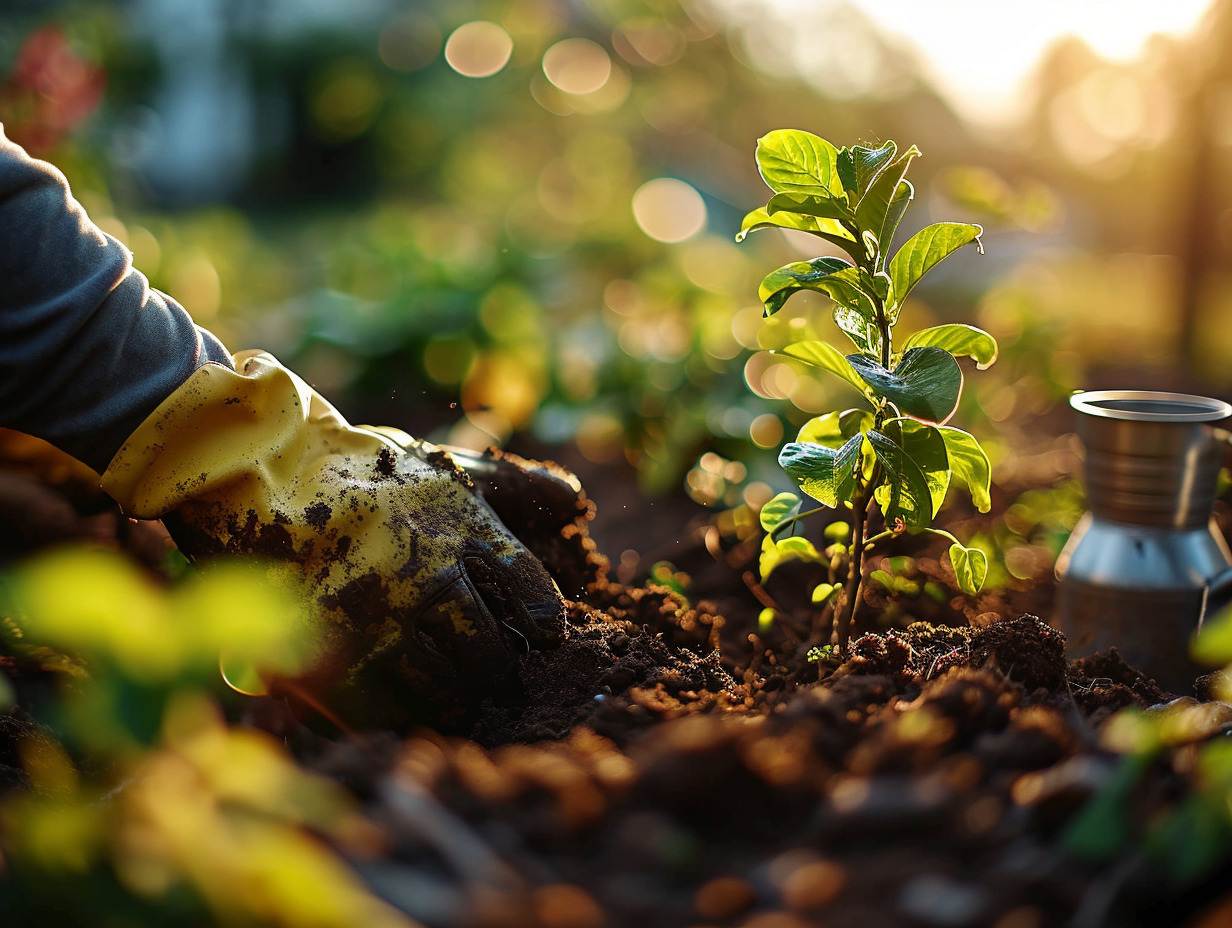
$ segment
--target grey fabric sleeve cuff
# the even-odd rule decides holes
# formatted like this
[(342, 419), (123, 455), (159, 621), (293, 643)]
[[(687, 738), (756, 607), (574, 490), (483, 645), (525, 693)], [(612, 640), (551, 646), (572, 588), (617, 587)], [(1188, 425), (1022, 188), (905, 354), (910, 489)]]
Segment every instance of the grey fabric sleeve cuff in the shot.
[(95, 226), (71, 194), (65, 176), (49, 164), (34, 159), (5, 137), (0, 125), (0, 425), (41, 437), (101, 472), (125, 440), (158, 405), (204, 363), (215, 362), (232, 368), (229, 352), (210, 332), (195, 326), (187, 312), (172, 299), (150, 288), (147, 279), (133, 268), (129, 250)]

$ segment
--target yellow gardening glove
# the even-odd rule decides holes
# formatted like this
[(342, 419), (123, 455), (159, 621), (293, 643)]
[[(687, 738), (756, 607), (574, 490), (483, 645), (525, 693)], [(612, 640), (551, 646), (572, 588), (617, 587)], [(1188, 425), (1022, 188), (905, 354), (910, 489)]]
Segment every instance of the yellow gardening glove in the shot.
[(131, 517), (164, 518), (184, 553), (194, 559), (223, 554), (260, 555), (305, 584), (321, 615), (319, 659), (303, 685), (331, 711), (357, 727), (402, 727), (413, 722), (446, 720), (487, 696), (516, 686), (515, 659), (531, 648), (550, 647), (564, 635), (563, 602), (549, 574), (472, 491), (471, 482), (445, 451), (423, 442), (397, 443), (375, 430), (354, 427), (304, 382), (266, 353), (246, 352), (234, 356), (236, 372), (215, 364), (204, 365), (158, 407), (116, 454), (103, 476), (103, 486)]

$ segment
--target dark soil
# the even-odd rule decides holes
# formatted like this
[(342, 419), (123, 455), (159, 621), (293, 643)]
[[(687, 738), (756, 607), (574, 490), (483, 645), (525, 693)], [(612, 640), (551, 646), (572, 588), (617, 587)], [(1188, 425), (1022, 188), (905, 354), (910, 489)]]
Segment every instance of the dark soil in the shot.
[[(771, 591), (753, 580), (756, 546), (723, 536), (705, 517), (685, 533), (672, 562), (690, 576), (686, 599), (634, 572), (620, 583), (588, 533), (594, 506), (581, 505), (523, 521), (523, 540), (545, 563), (570, 601), (567, 636), (561, 645), (520, 659), (520, 694), (489, 700), (455, 729), (330, 737), (305, 728), (273, 701), (251, 702), (247, 720), (288, 738), (303, 764), (344, 783), (359, 796), (383, 839), (382, 853), (354, 864), (375, 891), (429, 928), (542, 928), (987, 926), (1021, 928), (1232, 924), (1227, 897), (1232, 846), (1219, 848), (1204, 868), (1163, 877), (1141, 837), (1196, 790), (1195, 746), (1232, 730), (1230, 708), (1211, 701), (1213, 679), (1168, 711), (1187, 712), (1187, 728), (1128, 785), (1114, 821), (1124, 838), (1097, 854), (1083, 838), (1093, 797), (1105, 802), (1123, 781), (1125, 759), (1107, 742), (1107, 720), (1126, 706), (1158, 713), (1173, 699), (1112, 651), (1067, 663), (1063, 637), (1021, 605), (1047, 616), (1052, 593), (1048, 582), (946, 604), (869, 589), (867, 603), (876, 629), (856, 636), (845, 659), (807, 657), (817, 640), (788, 570)], [(40, 527), (39, 545), (62, 538), (102, 537), (156, 563), (158, 531), (124, 524), (103, 504), (40, 480), (55, 527)], [(21, 707), (0, 718), (0, 789), (21, 787), (23, 777), (14, 744), (34, 726)], [(763, 635), (756, 620), (767, 596), (782, 608), (781, 621)], [(947, 570), (923, 551), (915, 562), (925, 577), (944, 584)], [(8, 538), (32, 512), (25, 505), (0, 511)], [(671, 517), (641, 529), (682, 536)], [(492, 501), (513, 524), (518, 503)]]

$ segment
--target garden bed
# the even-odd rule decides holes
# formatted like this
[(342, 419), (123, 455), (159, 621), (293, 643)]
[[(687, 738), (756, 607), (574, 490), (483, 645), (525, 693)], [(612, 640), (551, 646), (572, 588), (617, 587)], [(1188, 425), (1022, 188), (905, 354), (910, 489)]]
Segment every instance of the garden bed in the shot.
[[(845, 660), (812, 654), (807, 605), (790, 600), (799, 579), (786, 568), (769, 592), (755, 585), (755, 546), (726, 536), (701, 515), (674, 547), (673, 566), (689, 576), (684, 598), (633, 570), (621, 584), (587, 531), (593, 508), (584, 507), (564, 529), (529, 539), (570, 599), (568, 638), (557, 648), (521, 659), (522, 697), (485, 704), (451, 730), (345, 736), (300, 721), (274, 702), (253, 701), (238, 724), (256, 724), (283, 737), (303, 767), (340, 781), (360, 799), (374, 834), (352, 863), (376, 893), (426, 926), (597, 928), (604, 926), (982, 926), (1219, 925), (1232, 911), (1220, 898), (1230, 876), (1226, 817), (1191, 835), (1180, 812), (1201, 792), (1197, 746), (1232, 729), (1232, 709), (1199, 693), (1167, 694), (1113, 652), (1067, 663), (1063, 638), (1028, 611), (1048, 612), (1051, 582), (1019, 582), (1016, 589), (950, 602), (868, 589), (869, 612), (895, 621), (856, 637)], [(109, 540), (154, 565), (165, 542), (155, 529), (132, 526), (95, 498), (9, 472), (4, 521), (32, 533), (29, 546), (79, 537)], [(1166, 742), (1146, 755), (1127, 749), (1112, 719), (1126, 706), (1171, 719)], [(0, 720), (0, 764), (11, 787), (23, 780), (12, 745), (27, 723), (21, 706)], [(921, 582), (946, 583), (945, 567), (923, 550), (914, 560)], [(767, 596), (783, 607), (779, 621), (763, 629), (757, 619)], [(681, 531), (664, 503), (665, 533)], [(18, 679), (18, 694), (37, 692), (36, 681)]]

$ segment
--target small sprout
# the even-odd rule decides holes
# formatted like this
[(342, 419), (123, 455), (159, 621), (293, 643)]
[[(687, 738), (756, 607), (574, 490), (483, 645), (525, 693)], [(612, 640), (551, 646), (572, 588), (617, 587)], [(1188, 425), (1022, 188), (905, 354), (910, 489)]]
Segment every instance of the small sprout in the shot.
[(815, 646), (809, 649), (806, 655), (806, 660), (810, 663), (815, 663), (829, 658), (833, 653), (834, 649), (833, 645), (826, 645), (824, 646)]
[[(758, 140), (756, 158), (759, 172), (772, 193), (768, 204), (746, 215), (736, 241), (759, 229), (778, 228), (810, 233), (845, 253), (789, 263), (766, 275), (758, 289), (767, 317), (776, 314), (793, 294), (810, 290), (831, 300), (833, 320), (854, 349), (847, 355), (828, 343), (811, 338), (786, 345), (777, 352), (845, 382), (871, 407), (829, 413), (810, 420), (780, 452), (779, 463), (805, 493), (830, 510), (851, 509), (851, 521), (834, 521), (824, 530), (827, 542), (847, 541), (845, 552), (833, 544), (825, 549), (829, 560), (846, 555), (846, 584), (828, 589), (821, 602), (837, 597), (835, 625), (839, 650), (845, 649), (861, 598), (864, 556), (875, 543), (901, 534), (931, 532), (948, 538), (957, 581), (965, 593), (979, 592), (988, 571), (985, 554), (930, 526), (956, 476), (967, 488), (977, 509), (988, 512), (991, 465), (975, 437), (947, 424), (956, 411), (965, 378), (957, 357), (970, 357), (981, 370), (995, 362), (998, 350), (994, 337), (970, 325), (944, 323), (912, 334), (896, 349), (893, 330), (911, 291), (935, 265), (971, 243), (982, 254), (980, 225), (943, 221), (924, 226), (894, 253), (893, 238), (915, 193), (905, 174), (920, 150), (891, 142), (839, 148), (812, 133), (778, 129)], [(790, 533), (804, 514), (797, 494), (782, 493), (762, 509), (761, 524), (767, 534), (761, 557), (762, 579), (786, 559), (822, 560), (812, 544)], [(873, 508), (880, 508), (887, 530), (869, 539), (865, 531)], [(908, 583), (914, 596), (920, 588), (917, 582), (874, 575), (890, 588)]]
[(982, 588), (987, 575), (987, 557), (983, 551), (978, 548), (968, 548), (956, 542), (949, 548), (949, 554), (960, 589), (972, 596)]
[(680, 596), (685, 596), (691, 578), (685, 572), (676, 570), (675, 566), (667, 561), (658, 561), (651, 567), (647, 584), (663, 586)]

